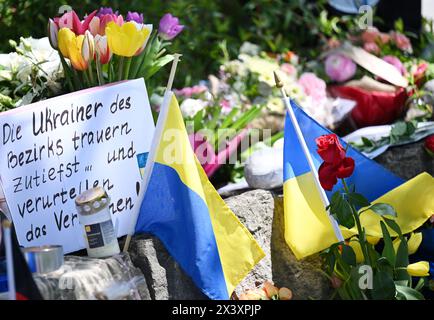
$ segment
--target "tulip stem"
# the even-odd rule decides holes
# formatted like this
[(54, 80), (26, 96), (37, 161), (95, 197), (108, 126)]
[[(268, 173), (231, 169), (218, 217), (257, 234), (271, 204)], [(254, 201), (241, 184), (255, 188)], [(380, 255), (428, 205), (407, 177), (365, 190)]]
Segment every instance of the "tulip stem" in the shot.
[(89, 67), (87, 71), (88, 71), (89, 78), (90, 82), (90, 86), (94, 86), (95, 84), (93, 73), (92, 62), (89, 62)]
[[(364, 229), (361, 225), (360, 218), (357, 211), (353, 205), (354, 204), (348, 203), (350, 204), (351, 212), (355, 221), (359, 236), (359, 241), (365, 260), (365, 262), (371, 265), (369, 254), (366, 245), (366, 237)], [(350, 191), (346, 182), (345, 179), (341, 179), (345, 192), (349, 195)]]
[(132, 58), (133, 57), (129, 57), (125, 59), (127, 60), (126, 61), (124, 69), (124, 74), (123, 79), (125, 80), (129, 79), (129, 74)]
[(123, 72), (124, 57), (120, 57), (118, 68), (118, 81), (121, 81), (122, 80)]
[(97, 58), (95, 62), (96, 62), (96, 68), (98, 81), (99, 85), (103, 85), (104, 83), (104, 81), (101, 68), (101, 63), (97, 54)]
[(71, 71), (64, 58), (60, 51), (59, 50), (59, 54), (61, 62), (64, 72), (65, 77), (70, 91), (73, 92), (74, 90), (75, 92), (74, 87), (71, 81)]

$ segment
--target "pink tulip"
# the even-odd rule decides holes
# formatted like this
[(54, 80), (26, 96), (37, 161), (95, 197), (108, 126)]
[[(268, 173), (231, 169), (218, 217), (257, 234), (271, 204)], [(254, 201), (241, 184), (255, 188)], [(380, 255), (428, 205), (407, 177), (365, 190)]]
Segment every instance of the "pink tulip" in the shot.
[(89, 15), (85, 18), (83, 22), (79, 19), (78, 15), (74, 11), (70, 11), (64, 14), (59, 18), (55, 18), (54, 20), (57, 24), (59, 28), (59, 29), (64, 28), (68, 28), (72, 30), (77, 35), (83, 35), (88, 28), (90, 22), (96, 14), (98, 12), (95, 10)]
[(327, 74), (331, 80), (339, 82), (343, 82), (348, 80), (354, 76), (356, 71), (356, 64), (349, 58), (342, 54), (331, 54), (326, 58), (325, 63), (325, 70)]

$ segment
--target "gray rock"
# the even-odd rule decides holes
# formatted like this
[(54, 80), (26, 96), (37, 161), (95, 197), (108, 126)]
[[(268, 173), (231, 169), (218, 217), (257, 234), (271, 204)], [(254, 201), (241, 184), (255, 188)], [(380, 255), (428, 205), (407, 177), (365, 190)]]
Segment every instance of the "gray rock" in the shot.
[(264, 189), (269, 190), (281, 186), (283, 179), (283, 149), (266, 147), (266, 148), (256, 151), (246, 160), (244, 168), (245, 179), (250, 187), (256, 189)]
[[(282, 197), (270, 191), (260, 190), (252, 190), (233, 197), (229, 197), (225, 201), (255, 238), (263, 249), (266, 255), (236, 288), (234, 292), (238, 295), (245, 290), (254, 288), (267, 280), (271, 280), (279, 287), (285, 286), (292, 289), (295, 299), (328, 299), (331, 294), (329, 283), (325, 277), (319, 272), (320, 266), (320, 261), (318, 257), (313, 257), (299, 261), (292, 254), (284, 239), (283, 230), (283, 214)], [(150, 235), (139, 235), (132, 238), (129, 251), (134, 264), (139, 267), (145, 276), (149, 291), (152, 299), (207, 299), (173, 259), (158, 239)]]
[(267, 191), (261, 190), (253, 190), (231, 198), (225, 199), (227, 203), (253, 235), (267, 255), (235, 289), (237, 295), (247, 289), (251, 289), (267, 280), (271, 280), (279, 287), (288, 287), (293, 291), (294, 299), (329, 299), (331, 295), (331, 288), (328, 281), (320, 271), (321, 262), (318, 256), (314, 256), (298, 261), (287, 245), (284, 238), (283, 196)]
[(160, 240), (152, 235), (143, 234), (132, 237), (129, 250), (133, 263), (142, 271), (145, 276), (151, 298), (159, 300), (199, 300), (208, 299), (195, 285), (189, 276), (186, 275), (175, 260), (169, 254)]
[(434, 176), (434, 159), (428, 155), (423, 146), (424, 142), (424, 139), (418, 142), (401, 146), (391, 147), (385, 152), (376, 158), (375, 159), (376, 161), (400, 177), (408, 180), (425, 171)]

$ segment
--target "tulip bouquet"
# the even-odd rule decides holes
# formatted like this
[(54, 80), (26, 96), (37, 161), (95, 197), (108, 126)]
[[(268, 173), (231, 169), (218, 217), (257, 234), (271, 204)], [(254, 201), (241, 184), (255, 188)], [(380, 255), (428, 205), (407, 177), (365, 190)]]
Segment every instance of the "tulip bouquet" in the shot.
[[(396, 299), (400, 300), (424, 298), (420, 291), (425, 286), (425, 277), (429, 276), (430, 270), (429, 263), (425, 261), (409, 264), (409, 255), (416, 251), (422, 240), (420, 233), (415, 233), (408, 236), (402, 234), (401, 229), (394, 219), (397, 215), (393, 207), (385, 203), (378, 203), (372, 204), (361, 194), (355, 192), (355, 186), (348, 186), (345, 179), (351, 176), (355, 167), (354, 159), (346, 156), (346, 151), (335, 134), (329, 134), (317, 138), (317, 152), (323, 160), (318, 172), (320, 182), (323, 189), (330, 191), (340, 178), (344, 189), (337, 191), (333, 194), (329, 208), (330, 212), (341, 226), (351, 229), (355, 226), (358, 234), (343, 243), (338, 243), (333, 245), (323, 253), (326, 272), (341, 299)], [(381, 252), (377, 250), (380, 239), (367, 235), (360, 219), (361, 214), (369, 210), (381, 216), (382, 244), (383, 248)], [(421, 277), (416, 286), (412, 288), (412, 276)], [(390, 230), (394, 233), (396, 237), (393, 242)], [(368, 279), (371, 274), (372, 279)]]
[(142, 77), (148, 79), (162, 67), (173, 60), (173, 56), (166, 53), (166, 47), (170, 45), (170, 41), (182, 31), (184, 26), (180, 25), (177, 18), (167, 14), (160, 21), (159, 29), (153, 32), (151, 24), (144, 24), (143, 14), (135, 12), (129, 12), (125, 17), (109, 8), (103, 8), (93, 11), (81, 21), (75, 11), (69, 11), (58, 17), (48, 20), (48, 35), (51, 45), (59, 54), (65, 74), (69, 90), (73, 91), (89, 87), (100, 85), (111, 82)]

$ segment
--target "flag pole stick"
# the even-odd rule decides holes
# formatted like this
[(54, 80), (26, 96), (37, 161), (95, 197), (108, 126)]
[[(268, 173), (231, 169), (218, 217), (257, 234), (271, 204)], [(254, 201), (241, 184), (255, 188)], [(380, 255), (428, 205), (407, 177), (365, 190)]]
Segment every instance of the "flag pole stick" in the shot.
[(9, 300), (16, 300), (16, 294), (15, 279), (14, 270), (13, 253), (12, 249), (11, 228), (11, 222), (8, 220), (4, 220), (2, 224), (4, 236), (5, 246), (6, 265), (7, 271), (8, 288), (8, 292)]
[(133, 207), (133, 215), (132, 219), (133, 223), (131, 227), (130, 232), (127, 236), (125, 242), (123, 249), (123, 253), (128, 251), (131, 240), (137, 221), (140, 210), (140, 205), (144, 197), (149, 181), (151, 175), (157, 146), (160, 140), (164, 124), (167, 117), (169, 104), (168, 98), (171, 91), (178, 63), (180, 60), (181, 54), (174, 54), (174, 57), (162, 104), (153, 138), (152, 140), (151, 147), (145, 168), (139, 193), (137, 199), (136, 203), (140, 204)]
[[(283, 84), (275, 71), (274, 74), (275, 81), (277, 89), (279, 87), (286, 108), (288, 112), (291, 121), (293, 125), (298, 139), (308, 163), (311, 172), (314, 178), (314, 181), (319, 194), (325, 208), (327, 208), (330, 204), (326, 194), (319, 181), (318, 174), (313, 161), (302, 132), (299, 125), (294, 113), (293, 108), (291, 107), (289, 98), (288, 98), (284, 89)], [(336, 236), (339, 241), (344, 241), (342, 233), (337, 222), (327, 209), (326, 210)]]

